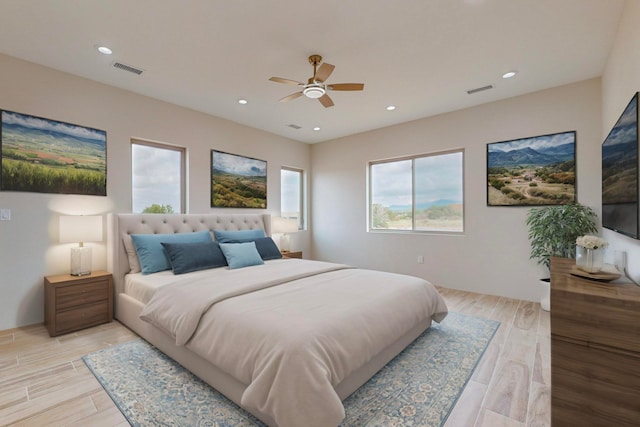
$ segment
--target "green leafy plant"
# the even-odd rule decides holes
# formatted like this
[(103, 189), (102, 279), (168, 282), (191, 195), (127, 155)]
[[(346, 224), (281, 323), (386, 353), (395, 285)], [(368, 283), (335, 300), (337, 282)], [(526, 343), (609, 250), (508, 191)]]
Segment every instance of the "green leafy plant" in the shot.
[(596, 219), (597, 215), (591, 208), (577, 203), (563, 205), (554, 205), (530, 209), (527, 215), (526, 224), (529, 229), (528, 237), (531, 244), (531, 254), (530, 259), (534, 259), (540, 264), (550, 268), (550, 257), (575, 258), (575, 247), (577, 237), (587, 234), (597, 232)]
[(144, 208), (142, 212), (143, 213), (157, 213), (161, 214), (166, 213), (174, 213), (172, 206), (168, 204), (167, 205), (161, 204), (155, 204), (155, 203), (150, 206)]

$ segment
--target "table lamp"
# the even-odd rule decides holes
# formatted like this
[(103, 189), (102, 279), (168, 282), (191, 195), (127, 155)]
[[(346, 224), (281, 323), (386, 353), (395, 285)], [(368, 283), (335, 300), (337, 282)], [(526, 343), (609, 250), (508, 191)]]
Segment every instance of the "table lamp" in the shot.
[(103, 231), (102, 216), (60, 216), (59, 221), (59, 233), (60, 243), (79, 243), (79, 246), (71, 248), (71, 272), (70, 274), (74, 276), (82, 276), (91, 274), (92, 258), (91, 247), (84, 246), (84, 242), (99, 242), (103, 240)]
[(280, 241), (280, 250), (283, 252), (290, 252), (290, 238), (289, 234), (292, 233), (298, 232), (298, 220), (294, 219), (290, 219), (278, 217), (272, 217), (272, 234), (282, 234)]

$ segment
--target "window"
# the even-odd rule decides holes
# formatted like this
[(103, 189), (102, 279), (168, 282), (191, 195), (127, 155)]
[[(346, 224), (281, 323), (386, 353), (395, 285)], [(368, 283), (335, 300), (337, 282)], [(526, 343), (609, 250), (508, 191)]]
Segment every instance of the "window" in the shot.
[(132, 140), (132, 212), (137, 213), (185, 213), (185, 156), (185, 148), (136, 140)]
[(369, 163), (369, 230), (433, 231), (442, 232), (463, 232), (463, 150), (457, 150), (448, 152), (408, 157)]
[(298, 220), (298, 229), (304, 229), (304, 191), (303, 170), (285, 167), (281, 168), (281, 216), (284, 218), (294, 219)]

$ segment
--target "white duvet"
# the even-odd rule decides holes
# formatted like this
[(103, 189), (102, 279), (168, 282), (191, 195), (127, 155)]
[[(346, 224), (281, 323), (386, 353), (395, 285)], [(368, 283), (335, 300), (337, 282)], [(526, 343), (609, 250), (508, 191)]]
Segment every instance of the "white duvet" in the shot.
[(418, 324), (428, 319), (440, 321), (446, 316), (447, 307), (437, 290), (425, 280), (403, 275), (351, 268), (347, 266), (307, 260), (288, 259), (268, 262), (264, 265), (226, 271), (222, 281), (219, 273), (213, 276), (199, 275), (191, 280), (179, 279), (177, 283), (165, 286), (157, 290), (141, 314), (141, 318), (172, 336), (178, 345), (186, 345), (189, 349), (247, 385), (241, 403), (247, 409), (268, 415), (281, 427), (337, 426), (345, 416), (344, 408), (333, 387)]

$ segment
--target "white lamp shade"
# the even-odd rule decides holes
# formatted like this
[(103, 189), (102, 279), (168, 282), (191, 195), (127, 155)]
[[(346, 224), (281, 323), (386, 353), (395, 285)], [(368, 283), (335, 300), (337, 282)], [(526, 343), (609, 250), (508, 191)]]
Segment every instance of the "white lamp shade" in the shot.
[(98, 242), (103, 240), (103, 231), (102, 216), (60, 216), (59, 221), (59, 233), (60, 243)]
[(298, 232), (298, 221), (295, 219), (290, 219), (278, 217), (272, 217), (272, 233), (293, 233)]

